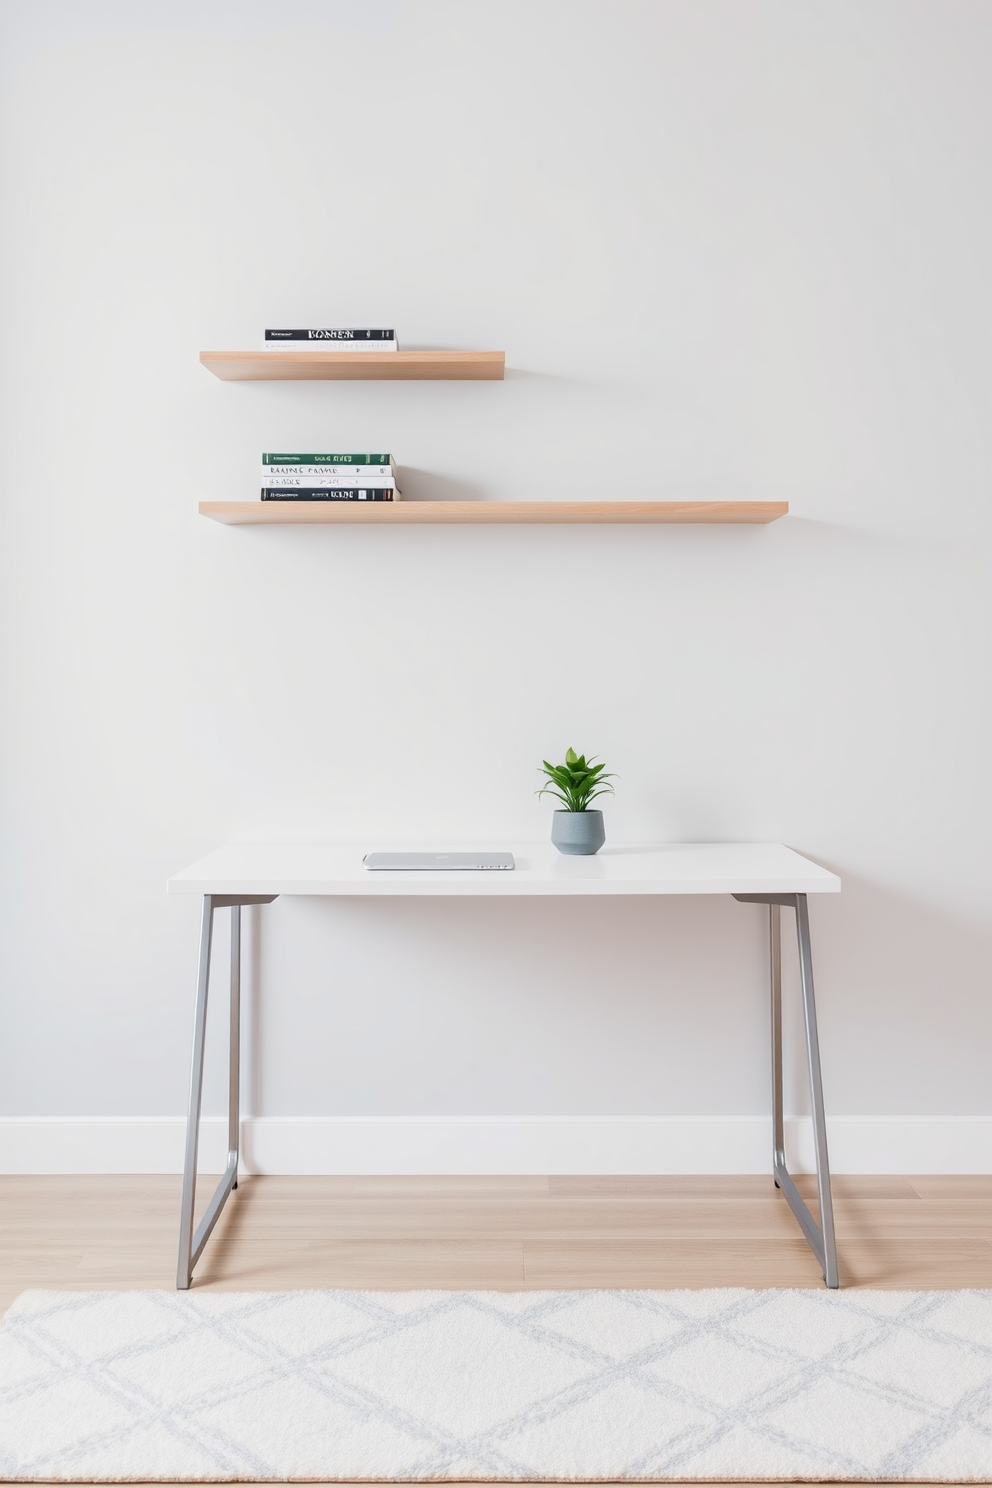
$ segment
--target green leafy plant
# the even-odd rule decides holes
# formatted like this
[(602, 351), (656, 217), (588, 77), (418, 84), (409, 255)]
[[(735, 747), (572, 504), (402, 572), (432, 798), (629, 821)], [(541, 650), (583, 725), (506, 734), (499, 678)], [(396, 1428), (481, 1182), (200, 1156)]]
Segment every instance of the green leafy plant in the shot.
[(592, 757), (587, 761), (586, 757), (577, 755), (572, 748), (568, 748), (564, 764), (555, 766), (546, 761), (542, 761), (542, 769), (547, 781), (537, 793), (539, 795), (550, 794), (561, 802), (563, 809), (572, 812), (583, 812), (589, 809), (592, 801), (602, 794), (613, 793), (614, 787), (606, 782), (617, 777), (605, 772), (605, 763), (593, 764)]

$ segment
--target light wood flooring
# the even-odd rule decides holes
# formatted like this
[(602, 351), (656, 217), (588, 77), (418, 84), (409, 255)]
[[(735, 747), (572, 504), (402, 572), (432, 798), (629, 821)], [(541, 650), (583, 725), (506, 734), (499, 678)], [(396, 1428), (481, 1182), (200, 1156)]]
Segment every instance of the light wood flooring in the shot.
[[(820, 1273), (783, 1198), (767, 1177), (742, 1177), (646, 1177), (246, 1178), (232, 1197), (197, 1268), (194, 1286), (211, 1289), (353, 1288), (542, 1289), (597, 1287), (817, 1286)], [(180, 1180), (172, 1176), (80, 1177), (0, 1177), (0, 1310), (25, 1288), (81, 1289), (174, 1288)], [(834, 1187), (842, 1285), (864, 1287), (935, 1288), (992, 1286), (992, 1177), (885, 1177), (836, 1177)], [(213, 1185), (203, 1179), (198, 1197), (205, 1204)], [(812, 1200), (812, 1179), (799, 1182)]]
[[(195, 1287), (209, 1289), (357, 1288), (542, 1289), (594, 1287), (817, 1286), (822, 1279), (786, 1205), (768, 1177), (275, 1178), (246, 1178), (221, 1218), (197, 1270)], [(0, 1311), (24, 1288), (103, 1289), (174, 1288), (180, 1182), (175, 1176), (0, 1177)], [(992, 1286), (992, 1177), (839, 1177), (833, 1180), (843, 1286), (944, 1288)], [(210, 1198), (210, 1180), (202, 1181), (201, 1203)], [(812, 1180), (799, 1180), (805, 1195), (812, 1199)]]

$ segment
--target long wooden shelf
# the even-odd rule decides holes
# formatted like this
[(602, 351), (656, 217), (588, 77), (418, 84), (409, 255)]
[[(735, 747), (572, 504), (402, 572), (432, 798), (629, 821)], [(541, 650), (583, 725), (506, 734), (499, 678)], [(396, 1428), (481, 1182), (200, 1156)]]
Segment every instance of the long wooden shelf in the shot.
[(656, 523), (701, 524), (765, 524), (789, 513), (787, 502), (730, 502), (568, 501), (556, 502), (406, 501), (394, 502), (254, 501), (240, 502), (200, 502), (199, 514), (227, 525), (366, 524), (385, 525), (470, 523), (479, 524), (630, 524)]
[(284, 380), (504, 380), (505, 353), (501, 351), (463, 351), (453, 350), (374, 352), (296, 352), (264, 351), (201, 351), (200, 362), (219, 379), (229, 381)]

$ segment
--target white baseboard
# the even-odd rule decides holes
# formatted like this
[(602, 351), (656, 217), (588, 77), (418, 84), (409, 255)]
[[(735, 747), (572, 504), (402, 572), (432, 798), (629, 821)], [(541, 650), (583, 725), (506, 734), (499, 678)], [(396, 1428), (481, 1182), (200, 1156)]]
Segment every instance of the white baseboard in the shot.
[[(274, 1174), (730, 1174), (767, 1173), (771, 1130), (767, 1118), (593, 1117), (510, 1117), (366, 1118), (247, 1118), (242, 1125), (243, 1171)], [(181, 1118), (0, 1118), (0, 1172), (8, 1174), (102, 1173), (176, 1173), (182, 1169), (184, 1123)], [(831, 1163), (835, 1173), (992, 1173), (992, 1117), (837, 1117), (828, 1122)], [(203, 1122), (199, 1164), (202, 1171), (222, 1171), (226, 1153), (226, 1121), (210, 1117)], [(787, 1121), (787, 1147), (793, 1171), (812, 1171), (813, 1153), (808, 1118)]]

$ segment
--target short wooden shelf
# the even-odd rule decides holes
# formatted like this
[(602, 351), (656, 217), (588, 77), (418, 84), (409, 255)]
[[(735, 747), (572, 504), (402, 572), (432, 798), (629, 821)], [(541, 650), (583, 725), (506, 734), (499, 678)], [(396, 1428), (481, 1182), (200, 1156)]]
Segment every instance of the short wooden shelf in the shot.
[(200, 363), (220, 379), (230, 381), (283, 380), (504, 380), (505, 353), (501, 351), (469, 351), (447, 350), (380, 352), (297, 352), (264, 351), (201, 351)]
[(702, 524), (766, 524), (789, 513), (787, 502), (660, 502), (638, 501), (598, 502), (512, 502), (416, 501), (382, 502), (264, 501), (199, 503), (199, 514), (228, 525), (347, 524), (389, 525), (470, 523), (479, 524), (632, 524), (657, 523)]

